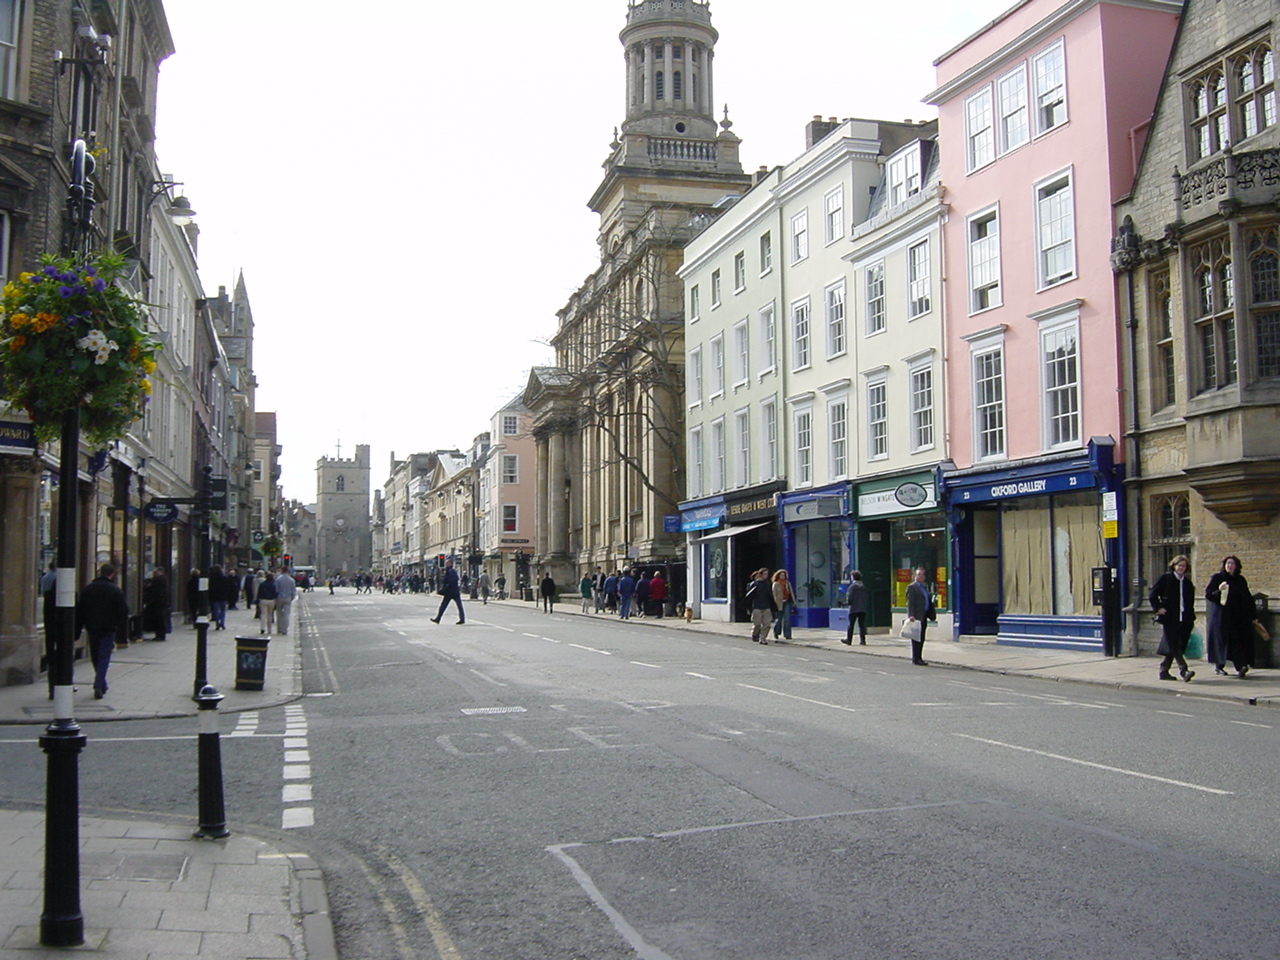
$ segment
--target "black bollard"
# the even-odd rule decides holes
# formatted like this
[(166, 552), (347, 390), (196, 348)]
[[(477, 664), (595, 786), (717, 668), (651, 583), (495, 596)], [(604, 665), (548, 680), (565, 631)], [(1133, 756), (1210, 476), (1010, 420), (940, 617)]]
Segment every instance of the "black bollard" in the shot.
[(221, 839), (230, 835), (230, 831), (226, 829), (217, 709), (223, 697), (213, 686), (205, 685), (195, 698), (199, 706), (198, 763), (199, 829), (192, 835), (199, 839)]

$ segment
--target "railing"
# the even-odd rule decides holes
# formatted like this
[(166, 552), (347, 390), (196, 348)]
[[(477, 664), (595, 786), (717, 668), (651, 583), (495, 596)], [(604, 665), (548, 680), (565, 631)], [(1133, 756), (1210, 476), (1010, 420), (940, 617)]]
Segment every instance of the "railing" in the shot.
[(1176, 192), (1182, 209), (1186, 210), (1215, 201), (1237, 201), (1243, 199), (1242, 195), (1258, 190), (1280, 188), (1280, 149), (1272, 148), (1235, 154), (1228, 149), (1219, 157), (1199, 168), (1182, 175), (1175, 174)]
[(682, 161), (706, 161), (715, 162), (718, 158), (718, 144), (714, 141), (679, 139), (663, 139), (650, 137), (647, 142), (647, 154), (650, 159)]
[(697, 20), (710, 23), (709, 3), (692, 0), (640, 0), (629, 7), (627, 18), (629, 24), (643, 21), (675, 17), (688, 20)]

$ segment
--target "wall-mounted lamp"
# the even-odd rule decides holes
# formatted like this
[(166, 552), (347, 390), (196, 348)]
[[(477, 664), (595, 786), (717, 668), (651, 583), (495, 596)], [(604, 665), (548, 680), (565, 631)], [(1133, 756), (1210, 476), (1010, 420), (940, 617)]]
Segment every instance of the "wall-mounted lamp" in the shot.
[(152, 181), (150, 185), (152, 191), (149, 203), (154, 204), (162, 195), (169, 201), (166, 213), (176, 226), (184, 227), (192, 223), (196, 214), (188, 198), (183, 195), (172, 197), (169, 192), (176, 187), (184, 186), (184, 183), (169, 180)]

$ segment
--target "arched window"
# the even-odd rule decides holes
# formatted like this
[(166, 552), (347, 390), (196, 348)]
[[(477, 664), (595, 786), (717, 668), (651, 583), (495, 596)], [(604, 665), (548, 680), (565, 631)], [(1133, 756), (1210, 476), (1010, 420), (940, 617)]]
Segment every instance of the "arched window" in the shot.
[(643, 280), (637, 280), (634, 292), (635, 294), (634, 299), (635, 309), (638, 316), (643, 316), (645, 311), (645, 286)]
[(1157, 496), (1152, 499), (1151, 580), (1166, 570), (1171, 559), (1180, 554), (1192, 556), (1193, 545), (1188, 494), (1177, 493)]
[(345, 476), (340, 475), (336, 478), (335, 485), (336, 492), (345, 492)]
[(1255, 343), (1258, 376), (1264, 378), (1280, 378), (1280, 241), (1280, 233), (1273, 225), (1248, 231), (1245, 242), (1249, 258), (1249, 312)]

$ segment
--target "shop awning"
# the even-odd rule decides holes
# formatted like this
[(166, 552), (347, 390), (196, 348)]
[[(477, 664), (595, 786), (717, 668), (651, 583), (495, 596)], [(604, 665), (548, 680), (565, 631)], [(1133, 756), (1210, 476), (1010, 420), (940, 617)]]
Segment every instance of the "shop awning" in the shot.
[(700, 538), (695, 541), (697, 543), (705, 542), (711, 540), (732, 537), (760, 527), (768, 525), (767, 521), (753, 524), (728, 527)]

